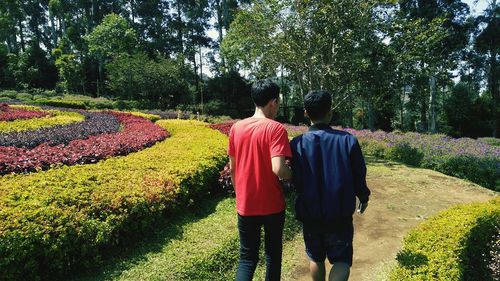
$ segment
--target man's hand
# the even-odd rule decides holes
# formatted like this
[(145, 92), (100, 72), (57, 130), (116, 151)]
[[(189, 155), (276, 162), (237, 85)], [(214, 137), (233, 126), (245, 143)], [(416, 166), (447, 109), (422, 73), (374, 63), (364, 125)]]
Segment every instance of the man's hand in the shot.
[(282, 179), (289, 180), (292, 178), (292, 171), (290, 167), (286, 165), (286, 160), (284, 156), (278, 156), (272, 158), (272, 167), (273, 173), (277, 176)]
[(363, 203), (361, 202), (360, 201), (357, 211), (358, 213), (363, 214), (368, 206), (368, 202)]

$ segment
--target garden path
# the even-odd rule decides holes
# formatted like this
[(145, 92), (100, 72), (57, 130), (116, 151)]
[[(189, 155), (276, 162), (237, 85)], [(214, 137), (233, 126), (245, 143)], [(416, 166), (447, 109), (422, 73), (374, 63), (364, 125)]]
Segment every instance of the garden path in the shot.
[[(494, 197), (494, 192), (474, 184), (427, 169), (412, 168), (399, 164), (369, 159), (367, 181), (372, 193), (367, 211), (363, 215), (355, 214), (354, 219), (355, 230), (354, 245), (354, 258), (349, 281), (364, 281), (383, 280), (395, 259), (395, 257), (401, 246), (402, 240), (406, 233), (422, 221), (442, 210), (457, 204), (478, 201), (485, 201)], [(304, 251), (302, 234), (298, 234), (293, 241), (288, 244), (283, 259), (287, 259), (287, 253), (301, 252), (301, 255), (293, 255), (292, 260), (287, 262), (296, 264), (284, 273), (283, 280), (310, 280), (307, 258)]]

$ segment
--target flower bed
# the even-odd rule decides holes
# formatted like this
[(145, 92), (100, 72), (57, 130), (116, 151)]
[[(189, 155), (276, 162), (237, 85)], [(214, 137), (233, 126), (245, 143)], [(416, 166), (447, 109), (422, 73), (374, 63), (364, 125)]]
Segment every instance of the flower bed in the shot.
[(123, 131), (116, 133), (91, 136), (86, 139), (72, 140), (67, 145), (61, 144), (55, 146), (51, 146), (47, 143), (42, 144), (32, 149), (21, 148), (12, 146), (8, 147), (0, 147), (0, 174), (26, 172), (48, 169), (58, 164), (69, 165), (92, 163), (114, 156), (123, 155), (140, 150), (166, 138), (169, 134), (157, 125), (141, 117), (123, 113), (111, 112), (111, 114), (115, 115), (123, 127)]
[[(0, 133), (5, 133), (22, 131), (33, 130), (44, 128), (51, 127), (58, 125), (64, 125), (72, 123), (85, 121), (85, 116), (79, 113), (75, 112), (64, 111), (54, 110), (42, 110), (49, 115), (39, 118), (25, 119), (10, 121), (0, 121)], [(17, 108), (24, 108), (32, 110), (37, 110), (41, 111), (39, 107), (20, 106)]]
[(64, 279), (63, 273), (77, 268), (92, 266), (99, 262), (100, 254), (109, 247), (116, 246), (127, 237), (134, 237), (154, 226), (155, 222), (165, 213), (178, 209), (206, 194), (217, 177), (218, 171), (227, 160), (225, 149), (227, 145), (227, 138), (219, 132), (206, 128), (206, 124), (197, 121), (158, 121), (159, 125), (170, 132), (172, 137), (149, 148), (125, 157), (112, 158), (93, 165), (64, 166), (46, 171), (24, 175), (6, 175), (0, 178), (0, 270), (2, 280), (11, 280)]
[(500, 191), (500, 147), (491, 146), (481, 141), (465, 138), (455, 139), (439, 134), (433, 135), (429, 135), (414, 133), (388, 133), (380, 131), (372, 132), (368, 130), (362, 130), (344, 129), (357, 137), (365, 153), (392, 160), (398, 161), (415, 166), (425, 168), (436, 170), (445, 174), (468, 180), (493, 190)]
[(47, 112), (32, 110), (23, 109), (23, 108), (12, 107), (7, 104), (3, 103), (4, 104), (0, 104), (0, 121), (11, 121), (25, 119), (39, 118), (44, 117), (49, 115), (49, 113)]
[[(500, 191), (500, 147), (489, 145), (483, 141), (466, 138), (455, 139), (441, 134), (429, 135), (410, 132), (406, 133), (388, 133), (381, 131), (372, 132), (368, 130), (361, 130), (334, 128), (347, 131), (357, 137), (363, 150), (363, 153), (387, 159), (401, 162), (418, 167), (426, 168), (438, 171), (448, 175), (468, 180), (493, 190)], [(296, 126), (284, 124), (291, 138), (307, 131), (307, 126)], [(211, 127), (227, 134), (235, 120), (223, 123), (211, 125)]]
[(60, 144), (67, 144), (71, 141), (77, 139), (86, 139), (90, 136), (108, 133), (113, 133), (119, 130), (120, 124), (116, 116), (110, 113), (94, 112), (85, 112), (81, 113), (85, 116), (85, 121), (73, 123), (65, 125), (59, 125), (52, 127), (34, 130), (6, 133), (0, 133), (0, 146), (11, 146), (29, 148), (33, 148), (44, 143), (46, 143), (52, 146)]
[(497, 226), (500, 225), (500, 199), (496, 198), (489, 202), (458, 206), (445, 211), (423, 223), (407, 234), (404, 240), (402, 249), (397, 256), (397, 264), (390, 274), (390, 280), (402, 281), (407, 280), (440, 280), (444, 281), (467, 280), (492, 280), (492, 273), (487, 264), (492, 258), (487, 245), (498, 230)]

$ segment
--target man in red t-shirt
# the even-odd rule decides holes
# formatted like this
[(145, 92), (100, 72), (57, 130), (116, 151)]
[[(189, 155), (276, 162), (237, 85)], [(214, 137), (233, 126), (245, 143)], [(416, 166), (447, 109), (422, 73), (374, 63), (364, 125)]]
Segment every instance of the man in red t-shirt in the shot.
[(283, 225), (285, 217), (284, 213), (285, 205), (284, 194), (278, 178), (290, 179), (292, 175), (291, 170), (285, 163), (285, 157), (291, 157), (291, 151), (286, 130), (283, 125), (273, 120), (277, 115), (279, 108), (279, 87), (269, 80), (259, 80), (252, 85), (251, 94), (256, 107), (254, 115), (249, 118), (239, 121), (233, 125), (230, 131), (228, 153), (230, 157), (231, 176), (236, 195), (236, 206), (238, 214), (238, 226), (240, 237), (240, 258), (237, 272), (236, 280), (251, 280), (257, 265), (259, 254), (261, 227), (264, 226), (265, 236), (266, 270), (266, 280), (280, 280), (281, 270)]

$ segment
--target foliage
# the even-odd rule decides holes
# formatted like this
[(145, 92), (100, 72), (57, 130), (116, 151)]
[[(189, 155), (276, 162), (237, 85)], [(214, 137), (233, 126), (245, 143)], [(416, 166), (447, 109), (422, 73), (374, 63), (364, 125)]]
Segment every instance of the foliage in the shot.
[(407, 164), (435, 170), (445, 174), (468, 180), (494, 190), (500, 190), (500, 170), (498, 166), (500, 155), (499, 149), (479, 141), (467, 138), (454, 139), (443, 135), (429, 135), (414, 133), (398, 134), (390, 133), (386, 133), (382, 131), (372, 132), (365, 130), (361, 130), (345, 129), (358, 138), (365, 153), (392, 160), (400, 161)]
[(48, 169), (58, 165), (71, 165), (92, 163), (115, 156), (128, 154), (153, 145), (157, 142), (162, 140), (168, 137), (168, 133), (145, 118), (123, 113), (109, 112), (116, 116), (124, 130), (114, 133), (102, 134), (88, 137), (84, 139), (73, 139), (66, 144), (61, 144), (53, 146), (49, 143), (44, 143), (32, 149), (28, 149), (16, 147), (0, 147), (0, 174), (28, 172)]
[(63, 125), (72, 123), (77, 122), (81, 122), (85, 119), (83, 115), (75, 112), (69, 112), (54, 110), (46, 110), (49, 114), (48, 116), (40, 118), (28, 119), (24, 120), (6, 121), (0, 121), (0, 132), (5, 133), (23, 131), (51, 127), (58, 125)]
[(133, 112), (129, 111), (127, 112), (123, 112), (126, 113), (131, 114), (135, 116), (141, 117), (150, 120), (151, 122), (155, 122), (161, 119), (161, 116), (155, 114), (151, 114), (140, 112)]
[(479, 138), (478, 140), (484, 143), (492, 146), (496, 146), (496, 147), (500, 146), (500, 139), (498, 138)]
[(174, 120), (176, 121), (159, 121), (158, 124), (170, 132), (172, 137), (148, 149), (122, 157), (113, 158), (91, 165), (66, 166), (42, 172), (25, 175), (7, 175), (0, 178), (0, 191), (3, 195), (0, 199), (0, 216), (5, 219), (0, 220), (0, 269), (3, 280), (63, 278), (63, 273), (68, 272), (77, 267), (91, 267), (99, 263), (102, 252), (111, 247), (117, 246), (127, 238), (140, 236), (141, 231), (151, 230), (162, 214), (181, 208), (207, 192), (217, 177), (217, 172), (227, 161), (226, 151), (227, 138), (218, 132), (205, 127), (206, 123)]
[(397, 264), (390, 275), (390, 280), (493, 280), (485, 262), (489, 260), (489, 253), (485, 251), (487, 244), (493, 235), (500, 222), (500, 202), (498, 198), (485, 203), (476, 203), (458, 206), (443, 212), (423, 223), (406, 235), (402, 249), (397, 256)]
[(100, 57), (105, 58), (113, 57), (114, 56), (125, 53), (134, 53), (137, 43), (137, 36), (136, 31), (132, 28), (130, 28), (126, 20), (118, 15), (114, 14), (110, 14), (105, 16), (101, 24), (94, 29), (85, 39), (87, 40), (90, 52)]
[[(409, 165), (436, 170), (445, 174), (468, 180), (493, 190), (500, 191), (500, 170), (498, 164), (500, 160), (500, 150), (481, 141), (467, 138), (454, 139), (443, 135), (429, 135), (409, 132), (404, 134), (400, 132), (388, 133), (381, 131), (372, 132), (368, 130), (343, 129), (337, 127), (337, 129), (346, 131), (357, 137), (364, 153), (379, 157), (402, 162)], [(308, 130), (306, 126), (284, 125), (291, 136), (296, 136)], [(230, 127), (237, 121), (233, 120), (211, 126), (228, 135)]]
[(20, 108), (13, 108), (9, 106), (6, 104), (0, 104), (0, 121), (11, 121), (25, 119), (40, 118), (49, 115), (49, 113), (47, 112), (37, 111), (31, 110), (27, 110)]
[(33, 148), (44, 143), (48, 143), (50, 145), (67, 144), (71, 141), (77, 139), (87, 139), (89, 136), (116, 132), (120, 129), (120, 124), (117, 118), (113, 115), (108, 113), (90, 112), (81, 112), (85, 117), (85, 121), (62, 125), (58, 125), (51, 127), (33, 130), (29, 130), (17, 132), (5, 133), (0, 133), (0, 146), (11, 146), (27, 148)]
[(139, 53), (131, 56), (125, 55), (119, 56), (107, 65), (107, 69), (109, 77), (108, 86), (116, 95), (124, 99), (144, 99), (155, 103), (155, 107), (163, 109), (176, 107), (180, 103), (184, 101), (189, 101), (189, 95), (188, 84), (185, 78), (185, 69), (181, 60), (177, 60), (158, 58), (157, 61), (149, 59), (145, 53)]

